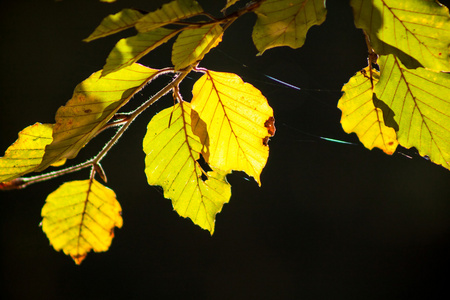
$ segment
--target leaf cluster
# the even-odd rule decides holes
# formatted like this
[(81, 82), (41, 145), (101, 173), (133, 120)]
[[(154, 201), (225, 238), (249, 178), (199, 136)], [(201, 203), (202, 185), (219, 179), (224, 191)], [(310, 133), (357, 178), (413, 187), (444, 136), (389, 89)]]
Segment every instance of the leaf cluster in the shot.
[[(220, 43), (225, 32), (241, 15), (253, 13), (258, 16), (251, 36), (260, 56), (273, 47), (288, 46), (295, 49), (303, 46), (309, 27), (325, 22), (327, 10), (323, 0), (266, 0), (243, 3), (237, 0), (228, 0), (219, 18), (209, 15), (195, 0), (174, 0), (147, 14), (135, 9), (126, 9), (106, 17), (84, 42), (90, 42), (130, 28), (136, 29), (136, 35), (119, 40), (108, 56), (104, 67), (76, 86), (71, 99), (57, 111), (54, 124), (34, 124), (21, 131), (18, 140), (7, 149), (0, 161), (0, 189), (15, 189), (90, 167), (90, 175), (87, 180), (67, 182), (48, 196), (42, 211), (42, 227), (54, 248), (71, 256), (77, 264), (81, 263), (89, 251), (106, 251), (112, 242), (115, 227), (122, 227), (121, 208), (114, 192), (96, 180), (96, 174), (106, 184), (107, 176), (100, 163), (137, 117), (155, 102), (170, 93), (175, 105), (159, 112), (149, 121), (143, 143), (145, 157), (145, 172), (149, 185), (159, 185), (179, 215), (190, 219), (197, 225), (213, 234), (215, 227), (215, 216), (231, 198), (231, 187), (226, 177), (234, 170), (247, 172), (261, 186), (260, 175), (267, 161), (269, 153), (268, 141), (276, 132), (273, 111), (260, 91), (235, 74), (215, 71), (199, 67), (200, 60)], [(394, 153), (398, 145), (417, 148), (421, 155), (450, 170), (450, 19), (448, 9), (435, 1), (351, 0), (356, 27), (363, 30), (368, 50), (368, 66), (355, 74), (343, 88), (343, 95), (338, 104), (342, 112), (341, 124), (346, 132), (357, 134), (361, 142), (369, 149), (376, 147), (388, 154)], [(90, 140), (108, 128), (116, 128), (116, 132), (99, 153), (85, 163), (30, 177), (22, 177), (30, 172), (41, 172), (51, 166), (63, 167), (68, 159), (73, 159)], [(144, 56), (172, 39), (172, 66), (162, 69), (153, 69), (137, 63)], [(141, 90), (161, 75), (170, 76), (172, 81), (133, 111), (123, 111), (126, 104)], [(192, 71), (201, 74), (192, 90), (192, 98), (180, 89), (180, 84)]]

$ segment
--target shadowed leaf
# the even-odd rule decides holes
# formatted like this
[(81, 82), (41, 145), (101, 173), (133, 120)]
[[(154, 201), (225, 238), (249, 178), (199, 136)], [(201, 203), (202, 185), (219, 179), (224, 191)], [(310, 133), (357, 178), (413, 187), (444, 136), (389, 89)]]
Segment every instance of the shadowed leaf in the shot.
[(208, 171), (203, 170), (198, 161), (202, 147), (200, 140), (191, 130), (191, 112), (190, 103), (182, 102), (173, 107), (165, 109), (152, 118), (148, 125), (146, 134), (143, 143), (143, 149), (146, 154), (145, 163), (145, 171), (149, 185), (160, 185), (164, 190), (164, 196), (172, 200), (173, 208), (181, 216), (189, 218), (197, 225), (213, 234), (214, 230), (215, 216), (229, 200), (231, 196), (231, 187), (225, 177), (227, 173), (219, 170)]
[(143, 15), (139, 11), (132, 9), (124, 9), (117, 14), (110, 15), (103, 19), (99, 26), (95, 30), (89, 37), (82, 41), (88, 42), (92, 41), (96, 39), (108, 36), (129, 28), (133, 27), (136, 23)]
[(385, 117), (394, 119), (399, 128), (397, 135), (398, 140), (401, 145), (408, 148), (415, 147), (422, 156), (428, 156), (434, 162), (450, 170), (450, 74), (435, 72), (421, 68), (413, 70), (407, 68), (393, 55), (379, 57), (379, 62), (381, 74), (380, 80), (375, 89), (376, 96), (392, 110), (392, 114)]
[(147, 32), (156, 28), (173, 23), (177, 21), (197, 15), (203, 12), (203, 10), (197, 2), (193, 0), (175, 0), (163, 5), (161, 9), (149, 13), (143, 17), (138, 21), (136, 25), (136, 29), (140, 32)]
[[(351, 4), (353, 8), (356, 27), (363, 29), (369, 35), (371, 43), (375, 50), (379, 54), (392, 54), (399, 56), (404, 53), (413, 58), (425, 67), (438, 71), (450, 71), (450, 18), (448, 8), (439, 4), (435, 1), (411, 0), (406, 1), (390, 0), (352, 0)], [(391, 46), (393, 47), (385, 47), (384, 43)]]
[(178, 37), (173, 45), (172, 58), (172, 62), (176, 70), (179, 70), (185, 68), (195, 62), (202, 59), (210, 50), (218, 45), (222, 41), (223, 29), (219, 24), (214, 24), (212, 25), (204, 26), (200, 28), (190, 29), (184, 30)]
[(66, 255), (70, 255), (74, 260), (76, 264), (80, 264), (91, 250), (98, 252), (107, 251), (111, 244), (114, 233), (114, 227), (121, 228), (123, 223), (121, 215), (121, 207), (113, 191), (94, 180), (86, 180), (68, 182), (62, 185), (48, 196), (41, 213), (43, 218), (42, 224), (42, 228), (49, 239), (50, 243), (56, 251), (62, 250)]
[[(236, 170), (243, 171), (254, 178), (260, 186), (260, 174), (266, 163), (269, 153), (268, 140), (275, 132), (273, 111), (260, 91), (248, 83), (244, 83), (240, 77), (231, 73), (207, 71), (194, 85), (193, 91), (192, 108), (198, 113), (198, 117), (193, 119), (193, 130), (200, 138), (204, 146), (202, 153), (208, 163), (212, 166), (227, 171)], [(206, 123), (207, 133), (202, 129)]]
[[(347, 84), (344, 85), (342, 92), (344, 93), (338, 103), (338, 107), (342, 112), (341, 123), (345, 132), (350, 133), (354, 132), (365, 147), (371, 150), (376, 146), (388, 154), (393, 154), (398, 144), (396, 137), (395, 129), (390, 127), (386, 126), (383, 117), (383, 111), (373, 103), (381, 100), (374, 99), (372, 83), (371, 84), (369, 67), (366, 68), (354, 75)], [(379, 78), (379, 73), (373, 69), (373, 85), (377, 85)]]
[(50, 165), (64, 158), (70, 159), (75, 157), (84, 145), (90, 141), (96, 134), (132, 96), (157, 74), (157, 70), (151, 69), (138, 64), (135, 64), (100, 78), (101, 71), (96, 72), (76, 87), (72, 99), (67, 102), (65, 106), (59, 108), (56, 114), (56, 123), (53, 129), (53, 142), (46, 147), (44, 158), (42, 163), (37, 170), (41, 171)]
[(325, 21), (326, 15), (325, 1), (321, 0), (268, 0), (263, 2), (255, 11), (258, 17), (252, 33), (253, 42), (258, 50), (260, 56), (265, 51), (271, 48), (282, 46), (288, 46), (295, 49), (303, 46), (306, 38), (307, 31), (314, 25), (320, 25)]
[(6, 151), (4, 156), (0, 158), (0, 182), (7, 182), (28, 173), (32, 172), (41, 164), (45, 151), (45, 147), (52, 142), (52, 132), (53, 124), (47, 124), (35, 123), (35, 124), (25, 128), (18, 134), (18, 138)]
[(180, 31), (161, 28), (156, 29), (146, 33), (139, 33), (135, 36), (128, 38), (121, 39), (115, 46), (109, 55), (103, 68), (102, 75), (103, 76), (121, 69), (136, 62), (151, 51), (169, 40), (176, 35)]

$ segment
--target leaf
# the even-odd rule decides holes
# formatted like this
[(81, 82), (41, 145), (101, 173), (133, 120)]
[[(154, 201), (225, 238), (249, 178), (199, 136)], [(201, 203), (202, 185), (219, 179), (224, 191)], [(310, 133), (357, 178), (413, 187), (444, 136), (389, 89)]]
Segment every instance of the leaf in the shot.
[[(244, 83), (240, 77), (233, 73), (214, 72), (208, 70), (194, 85), (193, 90), (192, 109), (198, 113), (198, 117), (193, 117), (193, 132), (199, 136), (204, 146), (202, 154), (207, 162), (212, 166), (228, 172), (235, 170), (243, 171), (254, 178), (261, 185), (260, 174), (267, 161), (269, 153), (268, 140), (275, 132), (273, 111), (260, 91), (248, 83)], [(206, 124), (206, 131), (202, 129), (202, 124)]]
[(220, 24), (214, 24), (212, 25), (205, 26), (198, 28), (184, 30), (178, 37), (173, 45), (172, 58), (172, 63), (174, 64), (175, 70), (183, 69), (203, 58), (210, 50), (218, 45), (222, 41), (223, 30)]
[(118, 13), (110, 15), (103, 19), (99, 26), (95, 30), (89, 37), (82, 41), (88, 42), (92, 41), (96, 39), (108, 36), (132, 27), (136, 24), (136, 23), (143, 15), (139, 11), (132, 9), (124, 9)]
[(72, 98), (67, 102), (65, 106), (59, 108), (56, 114), (56, 123), (53, 129), (53, 142), (46, 147), (44, 158), (42, 163), (36, 171), (41, 171), (50, 165), (64, 158), (70, 159), (75, 157), (84, 145), (90, 141), (96, 134), (133, 95), (140, 90), (143, 86), (157, 75), (157, 70), (151, 69), (138, 64), (135, 64), (103, 77), (100, 77), (101, 71), (96, 72), (76, 87)]
[(258, 17), (252, 33), (253, 41), (261, 56), (265, 50), (272, 48), (282, 46), (288, 46), (295, 49), (303, 46), (306, 38), (307, 31), (314, 25), (320, 25), (325, 21), (326, 15), (325, 1), (321, 0), (268, 0), (263, 2), (255, 11)]
[[(393, 154), (398, 144), (396, 137), (396, 133), (394, 128), (386, 126), (383, 117), (383, 111), (378, 106), (380, 101), (374, 97), (372, 83), (370, 79), (370, 71), (368, 66), (366, 68), (354, 75), (347, 84), (344, 85), (342, 92), (344, 93), (338, 103), (338, 107), (342, 112), (341, 123), (345, 132), (350, 133), (354, 132), (365, 147), (371, 150), (376, 146), (388, 154)], [(373, 85), (377, 84), (379, 80), (379, 73), (374, 69), (372, 70), (373, 78)]]
[(149, 185), (160, 185), (164, 190), (164, 196), (172, 201), (173, 206), (179, 215), (190, 219), (197, 225), (213, 234), (214, 230), (215, 215), (221, 211), (223, 205), (228, 202), (231, 196), (231, 187), (226, 179), (227, 172), (214, 169), (206, 173), (199, 163), (200, 154), (202, 147), (199, 137), (192, 132), (191, 125), (191, 112), (190, 104), (182, 101), (171, 108), (166, 109), (154, 116), (148, 125), (147, 130), (143, 143), (143, 149), (146, 154), (145, 163), (145, 171)]
[(147, 32), (156, 28), (170, 24), (180, 20), (194, 16), (204, 12), (200, 5), (196, 1), (192, 0), (175, 0), (163, 5), (161, 9), (149, 13), (143, 17), (138, 21), (136, 25), (136, 29), (140, 32)]
[(93, 179), (93, 180), (74, 181), (65, 183), (47, 197), (46, 202), (42, 209), (42, 228), (49, 239), (50, 243), (56, 251), (62, 250), (66, 255), (70, 255), (78, 266), (90, 251), (101, 252), (109, 250), (114, 234), (114, 227), (121, 228), (123, 223), (121, 212), (121, 207), (114, 192)]
[(53, 124), (47, 124), (35, 123), (35, 124), (27, 127), (18, 133), (18, 138), (6, 151), (4, 156), (0, 158), (0, 182), (5, 182), (10, 181), (23, 175), (34, 171), (40, 164), (43, 158), (46, 146), (52, 142), (52, 132)]
[(163, 28), (158, 28), (146, 33), (139, 33), (135, 36), (128, 38), (121, 39), (115, 46), (109, 55), (103, 68), (102, 76), (103, 76), (121, 69), (136, 62), (151, 51), (169, 40), (177, 34), (178, 34), (179, 30), (171, 30)]
[[(435, 1), (411, 0), (407, 1), (389, 0), (351, 0), (356, 26), (362, 29), (370, 36), (370, 40), (373, 47), (378, 54), (393, 54), (397, 56), (404, 54), (413, 58), (425, 67), (438, 71), (442, 70), (450, 71), (450, 18), (448, 8), (439, 4)], [(402, 58), (404, 64), (407, 64), (406, 60)]]
[(385, 116), (385, 118), (392, 119), (396, 122), (398, 128), (397, 137), (400, 144), (406, 148), (415, 147), (422, 156), (427, 156), (432, 161), (450, 170), (450, 74), (437, 72), (421, 68), (412, 70), (405, 67), (396, 56), (380, 56), (379, 62), (381, 74), (380, 80), (375, 89), (376, 96), (392, 110), (390, 115)]
[(226, 5), (221, 11), (223, 12), (230, 7), (239, 1), (240, 0), (227, 0), (227, 4)]

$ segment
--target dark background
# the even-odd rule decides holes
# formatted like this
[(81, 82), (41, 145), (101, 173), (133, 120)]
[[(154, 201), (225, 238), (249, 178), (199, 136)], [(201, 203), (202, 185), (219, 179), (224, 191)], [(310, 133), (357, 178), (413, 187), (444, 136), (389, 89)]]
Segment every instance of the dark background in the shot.
[[(418, 156), (414, 150), (401, 149), (391, 157), (377, 150), (369, 151), (360, 144), (356, 146), (327, 142), (316, 137), (322, 136), (357, 142), (356, 136), (345, 134), (340, 125), (340, 112), (336, 107), (342, 85), (356, 72), (366, 65), (366, 49), (362, 33), (354, 27), (350, 8), (347, 1), (334, 0), (327, 3), (329, 11), (325, 24), (310, 29), (305, 46), (295, 51), (287, 47), (272, 49), (259, 58), (251, 40), (251, 29), (257, 17), (249, 15), (236, 22), (225, 35), (222, 43), (208, 54), (202, 65), (213, 70), (235, 72), (261, 90), (275, 111), (277, 133), (270, 143), (271, 151), (268, 163), (262, 174), (262, 188), (239, 171), (229, 176), (233, 194), (230, 202), (217, 217), (214, 237), (173, 212), (170, 201), (163, 198), (160, 189), (148, 186), (145, 179), (142, 143), (146, 125), (154, 113), (173, 103), (171, 97), (166, 97), (139, 118), (102, 163), (108, 177), (107, 186), (115, 191), (123, 209), (124, 227), (117, 231), (109, 252), (89, 255), (81, 266), (76, 266), (70, 258), (53, 250), (39, 226), (41, 209), (47, 195), (65, 181), (89, 178), (87, 170), (21, 190), (1, 193), (1, 294), (8, 299), (120, 299), (163, 298), (208, 299), (435, 299), (449, 297), (450, 206), (449, 171)], [(75, 85), (100, 69), (117, 39), (134, 34), (132, 30), (88, 44), (82, 42), (107, 15), (126, 7), (141, 8), (150, 11), (158, 8), (162, 1), (118, 1), (115, 5), (92, 1), (0, 1), (0, 65), (0, 153), (16, 140), (18, 131), (36, 122), (53, 123), (56, 109), (70, 99)], [(170, 47), (163, 47), (140, 62), (152, 67), (169, 66)], [(74, 162), (80, 162), (96, 153), (107, 139), (106, 134), (88, 145)], [(300, 87), (300, 91), (281, 86), (263, 76), (267, 74)], [(225, 1), (207, 0), (199, 2), (208, 10), (224, 5)], [(151, 86), (133, 100), (138, 103), (156, 91)], [(156, 85), (166, 83), (170, 78), (163, 78)], [(189, 99), (191, 91), (185, 90), (185, 98)], [(194, 79), (188, 79), (186, 86), (192, 85)]]

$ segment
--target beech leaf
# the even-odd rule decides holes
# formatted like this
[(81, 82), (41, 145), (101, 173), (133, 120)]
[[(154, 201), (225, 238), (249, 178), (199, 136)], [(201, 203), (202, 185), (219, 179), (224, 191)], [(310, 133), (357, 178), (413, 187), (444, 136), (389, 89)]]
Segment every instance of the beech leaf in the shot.
[(356, 26), (364, 30), (370, 37), (371, 43), (377, 53), (381, 55), (394, 54), (402, 59), (403, 64), (407, 64), (410, 56), (424, 67), (438, 71), (450, 71), (450, 18), (448, 8), (435, 1), (411, 0), (406, 1), (390, 0), (351, 0), (354, 16)]
[(184, 30), (177, 38), (173, 46), (172, 57), (172, 63), (174, 64), (175, 70), (183, 69), (201, 59), (213, 48), (217, 46), (222, 41), (223, 30), (220, 24), (212, 24), (214, 25), (203, 26), (199, 28), (189, 29)]
[(370, 70), (368, 66), (366, 68), (354, 75), (347, 84), (344, 85), (342, 92), (344, 93), (338, 103), (338, 107), (342, 112), (341, 123), (345, 132), (350, 133), (354, 132), (365, 147), (371, 150), (376, 146), (388, 154), (393, 154), (398, 144), (396, 137), (396, 133), (394, 128), (386, 126), (383, 116), (383, 112), (379, 105), (380, 100), (375, 98), (373, 92), (373, 85), (377, 84), (379, 80), (379, 73), (374, 69), (372, 69), (372, 83), (370, 77)]
[(255, 11), (258, 17), (252, 33), (253, 41), (261, 56), (265, 50), (272, 48), (282, 46), (288, 46), (295, 49), (303, 46), (306, 39), (307, 30), (314, 25), (320, 25), (325, 21), (326, 15), (325, 0), (268, 0), (263, 2)]
[(121, 228), (123, 223), (121, 212), (121, 207), (114, 192), (93, 179), (93, 180), (74, 181), (65, 183), (47, 197), (46, 202), (42, 209), (42, 228), (49, 239), (50, 243), (56, 251), (63, 250), (64, 253), (72, 257), (76, 264), (80, 264), (91, 250), (98, 252), (108, 251), (114, 236), (114, 227)]
[(140, 90), (143, 86), (157, 75), (158, 70), (148, 68), (138, 64), (134, 64), (115, 72), (101, 78), (101, 71), (94, 73), (87, 79), (81, 83), (76, 87), (72, 98), (67, 102), (65, 106), (59, 108), (56, 114), (56, 123), (53, 128), (53, 140), (51, 144), (46, 147), (44, 158), (37, 171), (41, 171), (50, 165), (64, 158), (69, 159), (74, 158), (85, 144), (89, 142), (96, 134), (133, 95)]
[(164, 196), (172, 200), (173, 208), (179, 215), (190, 219), (197, 225), (213, 234), (214, 230), (215, 215), (221, 211), (223, 205), (228, 202), (231, 196), (231, 187), (225, 177), (228, 173), (214, 168), (208, 172), (202, 168), (199, 162), (202, 145), (200, 139), (192, 132), (191, 123), (191, 117), (192, 111), (189, 103), (183, 101), (173, 107), (165, 109), (152, 118), (148, 125), (147, 130), (143, 143), (143, 149), (146, 154), (145, 163), (145, 171), (149, 185), (160, 185), (164, 190)]
[(203, 10), (197, 1), (191, 0), (175, 0), (163, 5), (162, 8), (155, 11), (147, 14), (138, 21), (136, 25), (136, 29), (140, 32), (147, 32), (156, 28), (170, 24), (180, 20), (194, 16), (199, 14), (203, 12)]
[(197, 112), (199, 116), (193, 116), (193, 130), (200, 138), (203, 145), (202, 153), (206, 161), (212, 166), (228, 172), (232, 170), (244, 171), (255, 179), (261, 185), (260, 174), (267, 161), (269, 153), (268, 140), (275, 132), (273, 112), (266, 99), (257, 88), (248, 83), (244, 83), (240, 77), (233, 73), (214, 72), (208, 70), (194, 85), (193, 90), (192, 109)]
[(135, 36), (128, 38), (121, 39), (115, 46), (109, 55), (103, 68), (102, 77), (112, 72), (119, 70), (136, 62), (151, 51), (169, 40), (176, 35), (180, 31), (161, 28), (156, 29), (145, 33), (139, 33)]
[(108, 36), (132, 27), (136, 24), (136, 23), (143, 15), (139, 11), (132, 9), (124, 9), (118, 13), (110, 15), (103, 19), (100, 24), (89, 37), (82, 41), (88, 42), (92, 41), (96, 39)]
[(35, 124), (27, 127), (18, 133), (18, 138), (6, 151), (4, 156), (0, 158), (0, 182), (5, 182), (10, 181), (23, 175), (32, 172), (41, 164), (45, 151), (45, 147), (52, 142), (52, 134), (53, 124), (47, 124), (35, 123)]
[(379, 83), (375, 87), (376, 97), (390, 108), (390, 112), (385, 115), (385, 119), (392, 119), (398, 129), (397, 136), (399, 143), (406, 148), (415, 147), (422, 156), (426, 156), (435, 163), (450, 169), (450, 74), (428, 70), (423, 68), (411, 69), (406, 68), (396, 56), (380, 56), (379, 61), (381, 75)]

